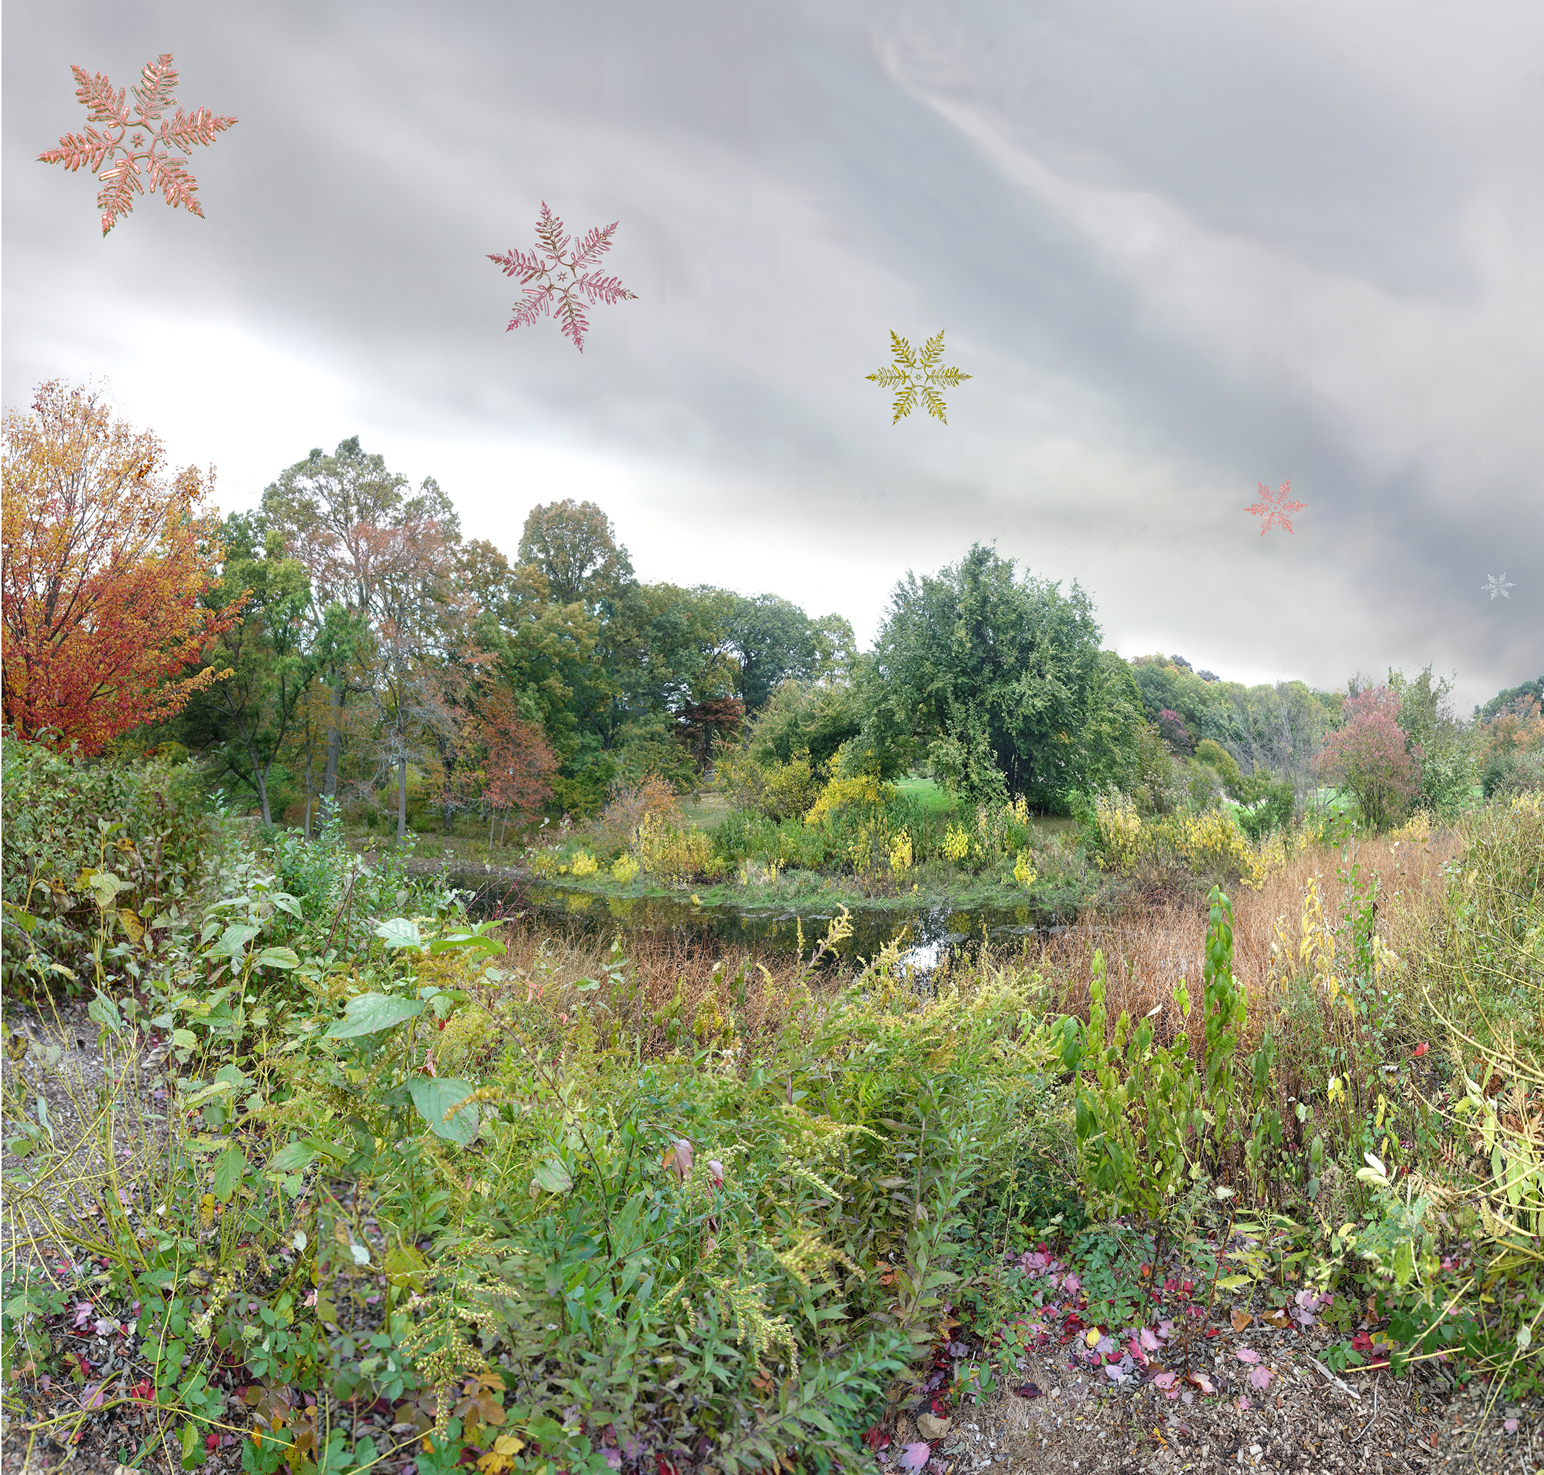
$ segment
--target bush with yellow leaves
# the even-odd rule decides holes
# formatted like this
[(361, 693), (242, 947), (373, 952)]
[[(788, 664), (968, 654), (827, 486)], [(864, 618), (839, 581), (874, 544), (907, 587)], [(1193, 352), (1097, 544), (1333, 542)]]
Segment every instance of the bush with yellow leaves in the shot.
[(852, 808), (880, 809), (894, 801), (897, 796), (897, 788), (871, 773), (860, 773), (855, 775), (834, 777), (824, 787), (813, 805), (804, 816), (806, 826), (815, 827), (841, 810)]
[(621, 885), (630, 885), (636, 880), (641, 868), (636, 858), (630, 852), (623, 852), (612, 864), (611, 873), (614, 880)]
[(644, 871), (661, 880), (681, 883), (696, 876), (711, 873), (715, 866), (715, 857), (710, 836), (695, 826), (681, 827), (651, 815), (635, 831), (633, 851)]

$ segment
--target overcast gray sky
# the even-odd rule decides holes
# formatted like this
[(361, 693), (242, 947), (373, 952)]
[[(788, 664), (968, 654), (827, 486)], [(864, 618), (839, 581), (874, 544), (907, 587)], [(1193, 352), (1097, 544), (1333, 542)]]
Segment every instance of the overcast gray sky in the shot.
[[(1299, 676), (1326, 687), (1391, 665), (1457, 670), (1464, 706), (1544, 670), (1544, 8), (1534, 0), (1122, 0), (979, 0), (975, 3), (510, 3), (5, 3), (3, 10), (3, 402), (20, 408), (42, 378), (106, 378), (115, 403), (163, 437), (175, 462), (216, 463), (221, 507), (247, 508), (282, 467), (354, 433), (415, 481), (433, 474), (461, 508), (465, 529), (513, 552), (530, 506), (570, 495), (605, 507), (642, 577), (780, 593), (873, 635), (895, 580), (957, 559), (975, 539), (1093, 594), (1109, 643), (1128, 656), (1162, 649), (1242, 681)], [(182, 104), (238, 115), (240, 124), (192, 157), (205, 220), (148, 198), (102, 239), (92, 177), (32, 162), (63, 133), (84, 127), (69, 64), (131, 84), (147, 58), (174, 52)], [(504, 332), (518, 289), (485, 254), (530, 245), (543, 199), (575, 230), (621, 221), (606, 263), (639, 300), (597, 309), (582, 357), (550, 321)], [(918, 413), (892, 427), (889, 394), (863, 377), (888, 361), (891, 329), (918, 343), (939, 330), (969, 382), (948, 393), (948, 426)], [(1305, 510), (1263, 537), (1247, 505), (1288, 478)]]

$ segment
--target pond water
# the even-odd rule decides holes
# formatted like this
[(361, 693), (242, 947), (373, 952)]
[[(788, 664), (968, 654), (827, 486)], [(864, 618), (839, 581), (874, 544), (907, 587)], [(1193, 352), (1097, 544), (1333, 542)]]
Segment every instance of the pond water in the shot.
[[(815, 947), (838, 910), (833, 903), (800, 909), (695, 903), (687, 896), (607, 896), (552, 882), (493, 877), (479, 871), (450, 872), (449, 882), (474, 894), (468, 910), (479, 916), (523, 914), (565, 932), (587, 934), (606, 932), (669, 935), (685, 940), (715, 938), (723, 943), (770, 952), (792, 953), (798, 948), (801, 926), (806, 954)], [(1059, 931), (1072, 918), (1025, 903), (1016, 905), (952, 908), (944, 904), (908, 908), (851, 906), (852, 935), (836, 949), (843, 959), (869, 958), (902, 933), (904, 962), (923, 971), (933, 968), (946, 950), (987, 939), (998, 944)]]

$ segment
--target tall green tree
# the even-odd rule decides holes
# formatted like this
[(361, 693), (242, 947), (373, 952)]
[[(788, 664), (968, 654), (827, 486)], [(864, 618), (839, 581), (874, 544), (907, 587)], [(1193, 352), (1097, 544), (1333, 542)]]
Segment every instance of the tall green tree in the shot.
[(210, 595), (217, 600), (248, 591), (241, 620), (222, 634), (208, 656), (232, 672), (228, 679), (194, 695), (179, 724), (194, 746), (215, 747), (222, 771), (253, 792), (266, 825), (274, 822), (269, 779), (316, 669), (317, 653), (304, 618), (312, 595), (303, 564), (285, 555), (282, 536), (274, 530), (261, 540), (250, 514), (232, 514), (223, 525), (225, 555), (220, 584)]
[(820, 651), (815, 624), (797, 605), (776, 595), (764, 594), (751, 598), (737, 597), (726, 624), (726, 645), (737, 661), (736, 690), (749, 714), (760, 710), (778, 685), (786, 679), (803, 680), (813, 679)]
[(544, 576), (551, 599), (562, 606), (580, 602), (593, 609), (614, 598), (633, 581), (633, 570), (626, 549), (616, 543), (613, 525), (602, 509), (592, 502), (567, 499), (534, 507), (526, 518), (519, 545), (519, 561), (538, 569)]
[(1139, 698), (1100, 649), (1100, 630), (1089, 598), (1075, 582), (1067, 595), (1049, 580), (1015, 576), (1015, 562), (978, 543), (961, 561), (928, 578), (910, 574), (896, 586), (875, 649), (871, 674), (865, 682), (865, 736), (880, 724), (906, 730), (927, 747), (930, 762), (945, 782), (968, 798), (981, 800), (1010, 790), (1041, 808), (1064, 804), (1069, 792), (1099, 782), (1120, 754), (1133, 752), (1141, 726)]
[(323, 630), (329, 607), (337, 603), (371, 638), (334, 645), (320, 673), (332, 692), (322, 793), (336, 797), (346, 704), (351, 698), (372, 695), (369, 656), (380, 626), (383, 583), (406, 547), (420, 541), (453, 546), (460, 541), (459, 516), (434, 479), (426, 477), (415, 493), (406, 477), (389, 469), (381, 455), (364, 451), (357, 435), (340, 442), (331, 456), (318, 447), (286, 470), (264, 491), (256, 522), (258, 530), (279, 532), (289, 555), (304, 564), (312, 594), (307, 617), (316, 632)]

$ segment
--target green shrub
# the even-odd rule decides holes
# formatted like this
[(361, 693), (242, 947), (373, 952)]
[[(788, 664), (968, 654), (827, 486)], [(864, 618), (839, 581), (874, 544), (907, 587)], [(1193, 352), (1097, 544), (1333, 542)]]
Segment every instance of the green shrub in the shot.
[(5, 991), (62, 985), (69, 992), (90, 985), (93, 948), (136, 945), (147, 932), (151, 954), (168, 925), (164, 918), (193, 885), (211, 848), (213, 831), (204, 817), (192, 765), (155, 762), (133, 765), (105, 760), (87, 761), (7, 737), (3, 743), (3, 986)]

